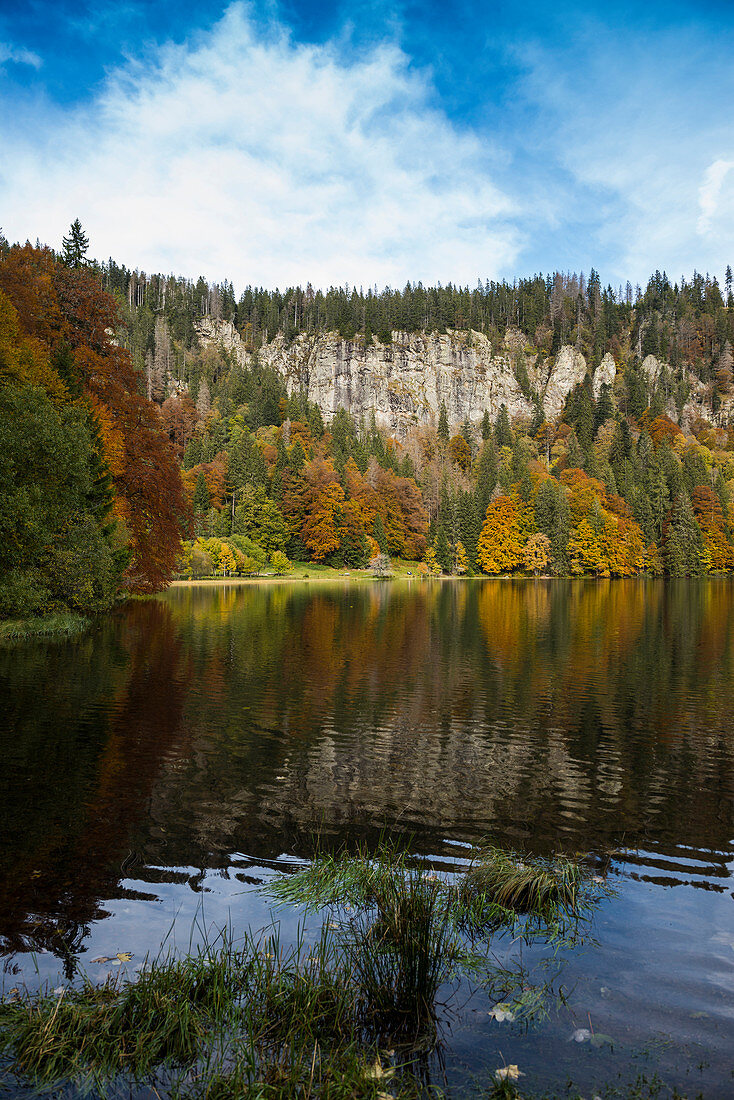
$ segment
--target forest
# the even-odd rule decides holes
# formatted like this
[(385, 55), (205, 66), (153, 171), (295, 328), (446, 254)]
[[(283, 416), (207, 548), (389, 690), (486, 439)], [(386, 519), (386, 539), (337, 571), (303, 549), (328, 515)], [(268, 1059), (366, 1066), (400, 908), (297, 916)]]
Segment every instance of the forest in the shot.
[[(295, 560), (357, 569), (390, 557), (415, 561), (417, 573), (473, 575), (697, 576), (734, 569), (734, 429), (727, 420), (733, 389), (734, 301), (729, 267), (722, 290), (716, 279), (698, 274), (674, 283), (657, 271), (644, 288), (602, 286), (598, 273), (554, 275), (468, 287), (407, 285), (402, 291), (352, 288), (267, 290), (247, 287), (237, 300), (233, 286), (146, 273), (87, 259), (88, 240), (77, 220), (60, 249), (0, 242), (0, 617), (108, 609), (119, 594), (159, 591), (174, 577), (288, 572)], [(398, 332), (481, 331), (499, 352), (516, 333), (539, 359), (550, 359), (567, 343), (586, 355), (590, 375), (569, 394), (559, 418), (548, 422), (526, 376), (517, 379), (535, 403), (535, 416), (511, 421), (505, 408), (477, 423), (450, 424), (443, 406), (430, 426), (417, 426), (399, 439), (378, 428), (371, 409), (357, 419), (341, 408), (327, 424), (318, 407), (262, 362), (257, 351), (276, 336), (288, 343), (303, 333), (338, 332), (344, 340), (392, 342)], [(203, 316), (232, 321), (251, 356), (245, 365), (222, 348), (201, 345), (195, 325)], [(613, 385), (594, 391), (590, 372), (610, 351), (619, 369)], [(704, 412), (684, 421), (680, 415), (693, 382), (704, 395)], [(665, 364), (654, 385), (640, 367), (648, 354)]]

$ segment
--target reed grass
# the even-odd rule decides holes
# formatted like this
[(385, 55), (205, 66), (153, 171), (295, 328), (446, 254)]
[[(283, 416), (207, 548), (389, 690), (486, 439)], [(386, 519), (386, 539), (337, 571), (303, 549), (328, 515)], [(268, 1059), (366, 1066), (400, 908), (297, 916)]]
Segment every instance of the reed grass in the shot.
[[(549, 936), (556, 928), (558, 914), (575, 918), (590, 904), (586, 873), (567, 862), (527, 861), (495, 849), (483, 849), (461, 875), (439, 877), (394, 848), (385, 845), (376, 855), (321, 855), (300, 873), (278, 879), (269, 889), (280, 900), (330, 912), (315, 943), (308, 944), (302, 929), (294, 943), (282, 944), (277, 926), (259, 936), (248, 932), (235, 947), (230, 932), (184, 957), (169, 955), (145, 964), (135, 981), (110, 980), (98, 987), (85, 978), (61, 992), (22, 993), (0, 1003), (0, 1057), (9, 1060), (15, 1078), (44, 1088), (69, 1083), (103, 1097), (119, 1082), (148, 1082), (172, 1100), (218, 1100), (225, 1097), (379, 1097), (412, 1097), (422, 1092), (407, 1066), (391, 1066), (386, 1090), (385, 1050), (429, 1051), (437, 1040), (440, 992), (455, 975), (472, 976), (488, 965), (488, 937), (483, 957), (474, 942), (481, 932), (505, 927), (529, 914), (539, 923), (547, 918)], [(511, 989), (515, 975), (496, 966), (492, 972), (496, 988)], [(523, 972), (516, 991), (530, 1006), (529, 984)]]
[(56, 638), (74, 637), (84, 632), (90, 624), (90, 620), (82, 616), (70, 613), (59, 613), (53, 615), (33, 617), (20, 620), (8, 620), (0, 621), (0, 643), (8, 642), (39, 637)]

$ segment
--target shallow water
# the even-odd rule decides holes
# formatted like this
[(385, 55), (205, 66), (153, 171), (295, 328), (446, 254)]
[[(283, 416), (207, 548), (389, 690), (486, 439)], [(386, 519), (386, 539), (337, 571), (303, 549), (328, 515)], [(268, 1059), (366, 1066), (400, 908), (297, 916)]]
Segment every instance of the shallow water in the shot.
[[(538, 853), (587, 852), (619, 893), (604, 904), (593, 925), (597, 943), (569, 954), (562, 974), (570, 1004), (531, 1030), (489, 1019), (483, 998), (472, 999), (448, 1032), (439, 1082), (460, 1093), (507, 1061), (527, 1072), (522, 1087), (563, 1089), (569, 1076), (583, 1089), (655, 1072), (688, 1095), (734, 1096), (734, 639), (732, 582), (522, 581), (413, 582), (183, 587), (110, 616), (81, 640), (0, 648), (0, 935), (6, 990), (21, 982), (62, 984), (81, 968), (100, 979), (110, 967), (89, 960), (123, 950), (134, 952), (133, 967), (166, 938), (184, 948), (208, 926), (263, 927), (271, 919), (267, 901), (255, 888), (277, 869), (308, 857), (316, 847), (401, 832), (415, 851), (448, 867), (482, 837)], [(599, 1049), (568, 1041), (575, 1028), (590, 1027), (615, 1041)], [(278, 912), (285, 936), (295, 934), (299, 914)]]

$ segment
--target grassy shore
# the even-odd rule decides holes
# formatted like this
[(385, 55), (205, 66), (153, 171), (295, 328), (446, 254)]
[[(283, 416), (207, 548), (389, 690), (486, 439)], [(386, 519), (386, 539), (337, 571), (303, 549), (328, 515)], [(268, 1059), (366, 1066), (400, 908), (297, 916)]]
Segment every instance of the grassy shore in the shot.
[[(258, 937), (248, 932), (236, 946), (227, 933), (190, 956), (161, 958), (144, 966), (134, 981), (110, 980), (98, 986), (86, 979), (61, 989), (30, 993), (15, 989), (0, 1004), (0, 1068), (22, 1085), (46, 1092), (71, 1084), (96, 1096), (119, 1094), (129, 1085), (148, 1084), (154, 1095), (175, 1100), (213, 1100), (243, 1096), (273, 1100), (286, 1097), (393, 1100), (444, 1095), (439, 1089), (426, 1087), (425, 1066), (440, 1037), (439, 994), (461, 973), (480, 983), (505, 1012), (520, 1018), (527, 1000), (527, 973), (519, 980), (493, 965), (491, 939), (504, 933), (555, 942), (590, 915), (602, 892), (584, 867), (568, 861), (529, 860), (491, 848), (478, 853), (467, 871), (454, 877), (438, 876), (394, 849), (318, 858), (305, 871), (279, 879), (267, 889), (283, 905), (296, 904), (325, 914), (321, 934), (314, 944), (281, 944), (276, 927)], [(510, 1097), (519, 1095), (500, 1074), (484, 1096)]]
[[(292, 572), (278, 577), (267, 569), (261, 574), (252, 577), (236, 576), (225, 577), (217, 576), (198, 579), (181, 578), (173, 581), (172, 586), (209, 586), (225, 584), (268, 584), (298, 581), (355, 581), (370, 582), (376, 579), (373, 573), (368, 569), (361, 570), (357, 569), (338, 568), (314, 562), (294, 562)], [(420, 579), (417, 569), (418, 563), (392, 558), (392, 567), (389, 577), (393, 579)]]
[(60, 613), (54, 615), (34, 617), (20, 620), (7, 620), (0, 622), (0, 643), (40, 637), (49, 638), (65, 638), (74, 637), (84, 632), (90, 624), (90, 620), (82, 616), (69, 613)]

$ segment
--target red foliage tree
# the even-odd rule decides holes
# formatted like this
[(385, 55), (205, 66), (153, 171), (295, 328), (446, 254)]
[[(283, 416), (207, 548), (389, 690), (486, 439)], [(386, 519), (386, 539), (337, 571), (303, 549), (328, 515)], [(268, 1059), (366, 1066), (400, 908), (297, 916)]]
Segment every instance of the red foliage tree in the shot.
[(52, 353), (64, 346), (71, 350), (80, 385), (99, 422), (106, 457), (113, 476), (116, 494), (115, 513), (124, 522), (130, 537), (132, 556), (125, 583), (134, 591), (155, 591), (165, 587), (172, 574), (189, 513), (178, 465), (156, 409), (140, 392), (139, 381), (128, 352), (113, 341), (119, 315), (113, 298), (102, 290), (92, 273), (82, 268), (71, 270), (57, 263), (51, 251), (27, 246), (12, 248), (0, 264), (0, 286), (16, 307), (24, 332), (42, 341)]

